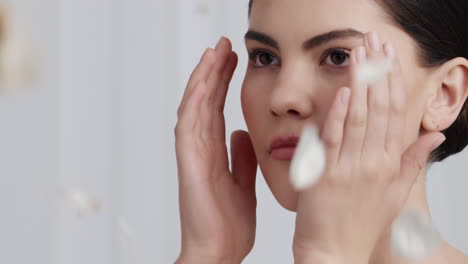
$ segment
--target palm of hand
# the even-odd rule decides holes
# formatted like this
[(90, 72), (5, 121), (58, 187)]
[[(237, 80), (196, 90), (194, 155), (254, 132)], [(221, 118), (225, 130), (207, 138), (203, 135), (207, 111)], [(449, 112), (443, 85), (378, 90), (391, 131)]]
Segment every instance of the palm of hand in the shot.
[(176, 138), (176, 149), (179, 177), (179, 203), (182, 231), (182, 256), (200, 256), (208, 262), (219, 259), (240, 262), (252, 249), (255, 237), (256, 214), (255, 179), (257, 167), (257, 163), (249, 134), (244, 131), (236, 131), (231, 136), (232, 172), (230, 171), (225, 140), (224, 104), (229, 84), (237, 64), (237, 56), (232, 50), (232, 46), (228, 39), (222, 38), (218, 44), (215, 51), (209, 48), (194, 71), (190, 79), (178, 111), (179, 120), (175, 130)]

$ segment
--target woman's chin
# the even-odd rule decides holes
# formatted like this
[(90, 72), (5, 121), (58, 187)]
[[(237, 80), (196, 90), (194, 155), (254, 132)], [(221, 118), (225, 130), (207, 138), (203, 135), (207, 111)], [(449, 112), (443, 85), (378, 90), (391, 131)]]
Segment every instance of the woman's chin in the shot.
[(285, 209), (292, 212), (296, 212), (297, 210), (297, 204), (298, 198), (297, 193), (293, 191), (293, 190), (289, 185), (279, 184), (272, 186), (268, 184), (270, 190), (278, 203)]
[(295, 192), (289, 184), (288, 184), (280, 183), (282, 184), (277, 184), (274, 186), (270, 186), (270, 190), (278, 203), (285, 209), (292, 212), (296, 212), (297, 210), (297, 205), (298, 197), (297, 192)]
[(278, 203), (285, 209), (292, 212), (296, 212), (297, 210), (297, 199), (293, 201), (279, 201), (277, 198)]
[(289, 166), (285, 166), (285, 164), (269, 163), (271, 164), (263, 164), (267, 166), (260, 166), (261, 171), (268, 186), (273, 195), (278, 203), (285, 209), (292, 212), (297, 212), (297, 203), (298, 197), (297, 192), (295, 192), (289, 180)]

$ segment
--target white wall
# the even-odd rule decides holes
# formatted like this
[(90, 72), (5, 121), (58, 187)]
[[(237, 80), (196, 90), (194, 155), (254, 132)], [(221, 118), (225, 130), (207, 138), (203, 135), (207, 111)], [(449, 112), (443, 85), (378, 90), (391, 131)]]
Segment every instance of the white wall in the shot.
[(11, 94), (0, 94), (0, 263), (12, 263), (16, 264), (31, 263), (54, 263), (54, 239), (56, 218), (55, 213), (55, 205), (50, 198), (50, 185), (55, 183), (57, 174), (58, 146), (58, 114), (57, 110), (58, 100), (57, 86), (58, 56), (59, 8), (57, 0), (15, 0), (13, 5), (16, 16), (30, 32), (32, 38), (37, 40), (36, 46), (44, 60), (41, 61), (42, 74), (35, 84)]
[(102, 204), (102, 211), (98, 214), (78, 219), (70, 208), (70, 204), (60, 199), (57, 204), (55, 253), (56, 263), (114, 263), (114, 227), (115, 223), (114, 200), (119, 194), (114, 192), (116, 184), (113, 152), (118, 146), (114, 140), (114, 112), (116, 91), (114, 87), (113, 9), (114, 5), (113, 0), (60, 0), (59, 5), (60, 18), (59, 29), (59, 68), (57, 76), (58, 106), (56, 113), (59, 119), (58, 126), (59, 135), (56, 139), (59, 144), (57, 162), (58, 168), (56, 184), (68, 188), (77, 188), (99, 199)]
[[(180, 235), (178, 218), (177, 179), (173, 132), (176, 121), (176, 112), (187, 78), (206, 47), (214, 45), (221, 35), (229, 37), (240, 58), (239, 67), (235, 75), (228, 95), (226, 107), (227, 135), (237, 129), (245, 129), (240, 106), (240, 88), (247, 60), (243, 39), (247, 26), (247, 1), (209, 0), (180, 0), (176, 1), (150, 0), (16, 0), (10, 2), (18, 18), (27, 28), (39, 48), (42, 60), (41, 77), (34, 85), (9, 95), (0, 95), (0, 246), (0, 263), (81, 264), (148, 263), (173, 263), (179, 251)], [(465, 190), (468, 182), (464, 168), (468, 155), (467, 151), (433, 167), (428, 185), (430, 203), (435, 221), (446, 239), (462, 251), (468, 254), (468, 204)], [(258, 229), (255, 247), (244, 263), (292, 263), (291, 241), (294, 227), (294, 215), (280, 208), (272, 196), (259, 172), (257, 185), (258, 201)], [(68, 202), (57, 198), (54, 192), (56, 185), (77, 188), (101, 201), (102, 207), (98, 213), (78, 218)], [(119, 220), (125, 221), (129, 227), (128, 239), (120, 243)]]

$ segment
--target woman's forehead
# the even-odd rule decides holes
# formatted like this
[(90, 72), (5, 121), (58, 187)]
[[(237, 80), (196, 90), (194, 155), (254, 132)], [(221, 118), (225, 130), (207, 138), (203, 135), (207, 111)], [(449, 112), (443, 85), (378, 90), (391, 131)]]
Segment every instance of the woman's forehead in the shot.
[(305, 41), (311, 37), (330, 32), (349, 29), (365, 33), (371, 31), (377, 31), (384, 32), (389, 25), (383, 10), (374, 0), (286, 0), (254, 0), (250, 20), (249, 31), (261, 32), (278, 40), (294, 39), (301, 42)]
[(282, 28), (290, 26), (294, 27), (295, 29), (308, 28), (313, 26), (332, 30), (338, 27), (345, 28), (353, 26), (365, 25), (373, 22), (373, 24), (385, 21), (384, 11), (380, 7), (374, 0), (286, 0), (254, 0), (251, 13), (250, 21), (250, 25), (254, 27), (267, 27), (274, 28), (278, 27)]

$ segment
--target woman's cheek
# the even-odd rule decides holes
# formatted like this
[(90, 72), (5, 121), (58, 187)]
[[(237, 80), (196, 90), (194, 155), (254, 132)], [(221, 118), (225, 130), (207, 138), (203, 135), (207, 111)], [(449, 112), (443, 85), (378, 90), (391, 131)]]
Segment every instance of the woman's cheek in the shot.
[[(244, 117), (250, 129), (250, 124), (256, 123), (256, 121), (261, 120), (262, 113), (267, 113), (266, 109), (262, 108), (268, 107), (267, 102), (269, 94), (268, 93), (268, 89), (266, 89), (266, 82), (261, 81), (261, 76), (247, 73), (243, 85), (241, 92), (241, 100)], [(263, 118), (268, 118), (264, 116)]]
[(253, 117), (252, 115), (254, 111), (253, 110), (255, 99), (253, 95), (252, 87), (249, 85), (248, 80), (245, 80), (241, 91), (241, 102), (244, 118), (249, 129), (250, 131), (250, 126), (251, 120)]
[(247, 76), (244, 81), (241, 93), (241, 101), (244, 118), (256, 152), (258, 161), (260, 162), (264, 159), (265, 149), (265, 144), (269, 143), (264, 141), (269, 138), (267, 134), (270, 128), (269, 129), (268, 103), (269, 97), (268, 91), (265, 91), (265, 85), (258, 81), (258, 77), (257, 79)]

